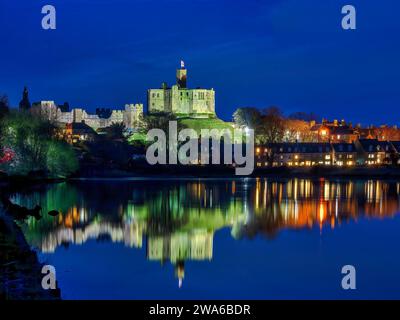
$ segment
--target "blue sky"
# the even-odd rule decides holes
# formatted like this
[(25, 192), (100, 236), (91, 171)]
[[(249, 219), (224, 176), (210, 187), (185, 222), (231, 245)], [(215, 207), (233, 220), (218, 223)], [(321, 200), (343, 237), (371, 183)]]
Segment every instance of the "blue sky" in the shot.
[[(253, 106), (261, 108), (276, 104), (287, 114), (298, 111), (314, 112), (321, 117), (347, 119), (355, 123), (369, 124), (376, 123), (400, 124), (399, 111), (400, 89), (400, 23), (399, 18), (400, 2), (393, 0), (372, 1), (258, 0), (237, 1), (233, 0), (54, 0), (40, 1), (24, 0), (1, 0), (0, 5), (0, 27), (2, 46), (0, 53), (0, 92), (8, 95), (12, 105), (18, 105), (24, 84), (29, 87), (31, 101), (54, 100), (58, 103), (69, 102), (72, 107), (83, 107), (93, 111), (96, 107), (122, 108), (125, 103), (146, 102), (146, 89), (159, 86), (163, 80), (173, 85), (175, 78), (175, 70), (183, 58), (188, 68), (189, 86), (213, 87), (216, 91), (216, 109), (219, 117), (229, 121), (234, 110), (241, 106)], [(346, 4), (353, 4), (357, 10), (357, 30), (347, 32), (341, 28), (341, 7)], [(41, 7), (46, 4), (55, 5), (57, 12), (57, 29), (50, 31), (41, 29)]]

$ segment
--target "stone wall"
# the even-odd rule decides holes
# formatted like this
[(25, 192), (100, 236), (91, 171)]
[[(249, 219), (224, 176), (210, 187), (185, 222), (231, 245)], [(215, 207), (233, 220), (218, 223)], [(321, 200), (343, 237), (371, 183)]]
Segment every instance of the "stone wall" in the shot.
[(83, 108), (75, 108), (68, 112), (62, 112), (60, 108), (52, 101), (42, 101), (33, 104), (31, 109), (32, 113), (40, 116), (52, 122), (63, 123), (74, 123), (84, 122), (95, 130), (111, 126), (114, 123), (123, 123), (127, 129), (133, 129), (138, 127), (143, 118), (143, 104), (126, 104), (124, 110), (112, 110), (110, 118), (102, 118), (95, 114), (87, 113)]

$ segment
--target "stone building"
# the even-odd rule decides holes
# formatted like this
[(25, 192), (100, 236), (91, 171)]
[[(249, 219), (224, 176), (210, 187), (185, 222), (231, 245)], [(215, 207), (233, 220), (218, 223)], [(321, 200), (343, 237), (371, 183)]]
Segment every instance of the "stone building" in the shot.
[(167, 113), (173, 113), (177, 115), (196, 117), (207, 117), (215, 115), (215, 91), (212, 89), (203, 89), (199, 88), (195, 89), (191, 89), (187, 88), (187, 71), (182, 60), (181, 64), (181, 68), (177, 70), (176, 77), (176, 84), (170, 87), (164, 82), (162, 84), (160, 89), (148, 89), (148, 113), (155, 113), (164, 112)]
[(123, 123), (127, 129), (133, 129), (138, 127), (143, 117), (143, 104), (126, 104), (124, 110), (109, 110), (109, 117), (102, 117), (106, 112), (97, 112), (97, 114), (91, 114), (80, 108), (75, 108), (69, 111), (61, 106), (56, 105), (54, 101), (40, 101), (32, 105), (31, 112), (40, 116), (53, 122), (69, 124), (74, 123), (79, 123), (83, 122), (95, 130), (108, 127), (115, 123)]

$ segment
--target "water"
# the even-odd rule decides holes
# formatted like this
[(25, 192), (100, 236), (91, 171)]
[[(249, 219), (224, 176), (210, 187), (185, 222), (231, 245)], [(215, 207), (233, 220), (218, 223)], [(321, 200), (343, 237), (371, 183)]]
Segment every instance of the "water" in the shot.
[[(372, 180), (302, 179), (154, 179), (88, 180), (50, 185), (28, 193), (14, 195), (12, 200), (30, 207), (40, 204), (45, 212), (55, 209), (62, 213), (56, 218), (47, 215), (38, 222), (30, 220), (23, 230), (28, 241), (38, 252), (41, 261), (55, 266), (57, 278), (63, 299), (275, 299), (283, 298), (298, 299), (320, 298), (325, 299), (400, 298), (400, 259), (399, 255), (400, 235), (400, 182)], [(356, 267), (356, 290), (343, 290), (341, 268), (349, 264)]]

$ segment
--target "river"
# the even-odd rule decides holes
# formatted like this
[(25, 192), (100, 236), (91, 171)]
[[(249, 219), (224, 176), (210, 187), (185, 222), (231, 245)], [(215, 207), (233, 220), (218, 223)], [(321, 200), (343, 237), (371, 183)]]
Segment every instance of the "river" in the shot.
[[(41, 204), (45, 215), (39, 222), (31, 219), (24, 225), (23, 231), (28, 242), (37, 252), (41, 262), (55, 266), (58, 284), (63, 299), (321, 299), (400, 298), (400, 259), (399, 255), (400, 235), (400, 181), (381, 180), (242, 178), (233, 179), (217, 178), (213, 179), (181, 178), (161, 179), (138, 178), (130, 179), (79, 180), (48, 185), (27, 192), (12, 194), (12, 201), (30, 207)], [(344, 276), (341, 272), (343, 265), (353, 265), (356, 271), (356, 290), (344, 290), (340, 284)], [(61, 214), (53, 218), (45, 213), (57, 209)]]

